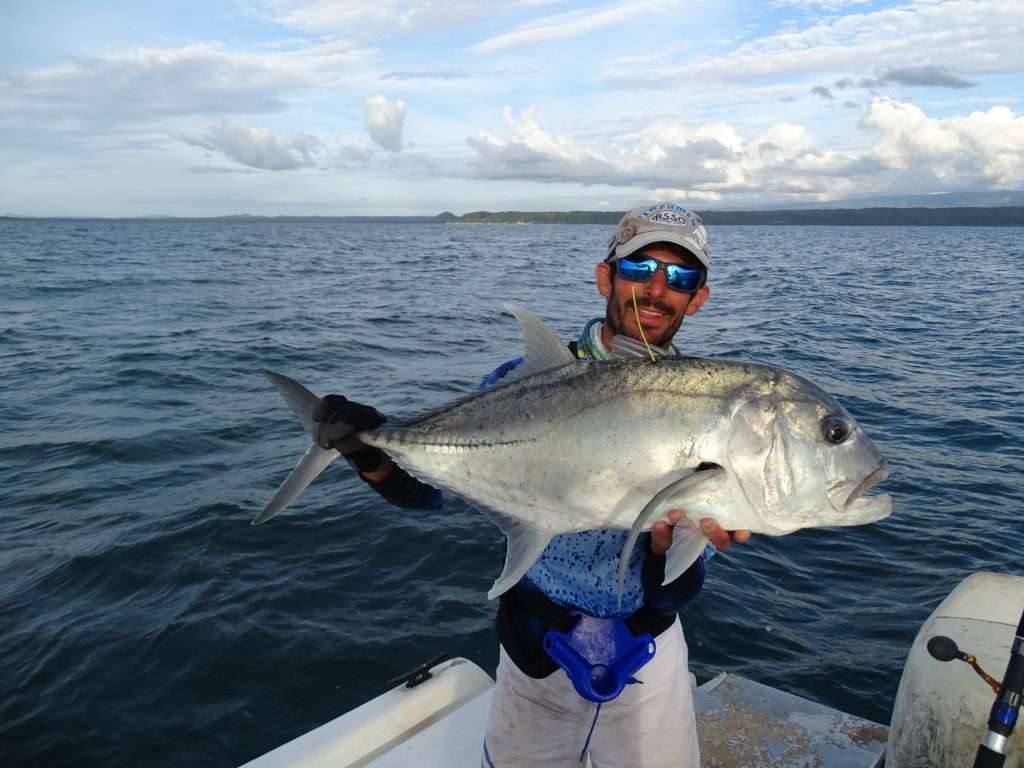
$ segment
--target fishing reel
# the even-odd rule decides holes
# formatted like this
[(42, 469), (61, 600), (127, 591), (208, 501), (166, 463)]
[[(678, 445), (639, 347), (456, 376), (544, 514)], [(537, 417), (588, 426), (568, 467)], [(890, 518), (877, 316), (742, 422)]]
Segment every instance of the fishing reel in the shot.
[(927, 644), (927, 650), (932, 657), (941, 662), (946, 662), (954, 660), (960, 660), (966, 663), (985, 681), (995, 694), (999, 693), (1001, 683), (993, 678), (984, 671), (978, 663), (975, 656), (962, 652), (954, 640), (946, 636), (939, 635), (931, 637)]
[(930, 655), (942, 662), (958, 659), (967, 662), (997, 694), (991, 709), (988, 724), (988, 732), (983, 743), (979, 746), (974, 765), (975, 768), (1002, 768), (1005, 760), (1008, 743), (1016, 724), (1024, 693), (1024, 613), (1022, 613), (1011, 649), (1010, 659), (1003, 682), (996, 681), (981, 669), (974, 656), (961, 651), (953, 639), (943, 636), (934, 636), (927, 642), (927, 649)]

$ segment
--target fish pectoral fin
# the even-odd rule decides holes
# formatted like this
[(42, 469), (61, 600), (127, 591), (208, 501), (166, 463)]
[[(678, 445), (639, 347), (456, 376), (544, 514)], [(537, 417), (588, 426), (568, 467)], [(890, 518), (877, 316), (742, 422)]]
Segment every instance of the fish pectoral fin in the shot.
[(258, 525), (270, 519), (289, 504), (332, 462), (341, 455), (337, 450), (320, 448), (317, 444), (312, 443), (296, 466), (279, 487), (265, 507), (250, 524)]
[(681, 524), (676, 525), (673, 530), (673, 541), (666, 555), (663, 585), (668, 584), (681, 576), (703, 553), (710, 542), (698, 524), (688, 520)]
[[(620, 607), (630, 555), (641, 533), (651, 527), (656, 520), (674, 508), (685, 508), (699, 498), (704, 498), (712, 493), (710, 486), (717, 486), (726, 476), (725, 470), (716, 466), (710, 468), (690, 471), (682, 478), (671, 483), (653, 496), (641, 511), (632, 525), (620, 556), (617, 578), (616, 591)], [(693, 527), (696, 532), (707, 541), (699, 527)], [(693, 545), (687, 544), (686, 556), (689, 556), (689, 550)], [(693, 557), (683, 570), (697, 558)], [(670, 565), (666, 562), (666, 572)], [(673, 548), (677, 544), (673, 539)]]
[(565, 344), (534, 314), (522, 308), (506, 303), (504, 309), (514, 315), (520, 324), (524, 339), (524, 351), (523, 362), (506, 376), (505, 381), (526, 376), (574, 361), (575, 357)]
[(552, 533), (506, 516), (492, 513), (491, 515), (505, 534), (507, 539), (506, 559), (503, 571), (488, 592), (488, 599), (494, 599), (513, 587), (525, 574), (547, 546), (552, 537)]

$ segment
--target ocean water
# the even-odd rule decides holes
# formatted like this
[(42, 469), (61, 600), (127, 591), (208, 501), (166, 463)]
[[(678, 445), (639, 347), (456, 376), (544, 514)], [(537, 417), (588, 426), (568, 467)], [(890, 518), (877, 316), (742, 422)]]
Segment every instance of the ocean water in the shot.
[[(499, 308), (503, 300), (532, 308), (568, 340), (604, 308), (591, 279), (609, 233), (605, 227), (405, 225), (256, 221), (0, 221), (0, 762), (6, 766), (166, 765), (223, 766), (246, 761), (386, 690), (386, 680), (442, 651), (469, 657), (493, 673), (497, 656), (487, 589), (503, 562), (503, 539), (481, 514), (457, 501), (438, 514), (391, 509), (338, 462), (287, 511), (259, 529), (248, 525), (305, 448), (305, 435), (259, 369), (285, 372), (319, 392), (341, 392), (398, 416), (417, 412), (473, 390), (482, 375), (520, 351), (516, 322)], [(757, 227), (713, 228), (712, 297), (676, 338), (688, 353), (762, 361), (803, 373), (839, 397), (891, 460), (895, 514), (877, 525), (756, 538), (714, 558), (704, 593), (684, 614), (693, 670), (700, 680), (725, 670), (886, 723), (904, 659), (921, 621), (962, 578), (979, 569), (1021, 574), (1024, 533), (1024, 321), (1024, 229)]]

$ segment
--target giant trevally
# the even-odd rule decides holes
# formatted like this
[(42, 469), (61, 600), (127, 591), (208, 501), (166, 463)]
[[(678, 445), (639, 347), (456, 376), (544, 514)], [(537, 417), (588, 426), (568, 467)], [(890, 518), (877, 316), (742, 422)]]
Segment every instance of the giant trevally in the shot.
[[(807, 527), (860, 525), (889, 516), (892, 504), (888, 495), (865, 496), (869, 488), (887, 477), (887, 462), (851, 415), (823, 389), (792, 373), (766, 365), (700, 358), (664, 359), (657, 362), (580, 361), (530, 312), (506, 305), (522, 325), (526, 349), (524, 360), (507, 381), (416, 418), (388, 423), (352, 437), (384, 451), (414, 476), (451, 492), (488, 514), (507, 536), (506, 566), (488, 594), (492, 599), (516, 584), (556, 534), (602, 528), (631, 530), (619, 565), (619, 591), (636, 538), (672, 509), (682, 509), (691, 522), (710, 516), (727, 530), (745, 529), (759, 534), (782, 535)], [(284, 508), (340, 453), (318, 446), (315, 441), (253, 524), (262, 523)], [(682, 524), (676, 526), (665, 569), (666, 584), (687, 570), (708, 543), (698, 524)], [(266, 372), (314, 438), (318, 427), (311, 416), (319, 398), (297, 382), (275, 373)]]

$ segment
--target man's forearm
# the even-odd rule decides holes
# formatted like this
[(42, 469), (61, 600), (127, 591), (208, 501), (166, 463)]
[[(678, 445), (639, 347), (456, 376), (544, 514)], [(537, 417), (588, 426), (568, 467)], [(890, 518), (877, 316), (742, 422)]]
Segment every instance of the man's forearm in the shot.
[(386, 456), (380, 466), (374, 470), (369, 472), (360, 472), (360, 476), (367, 482), (371, 484), (382, 482), (388, 478), (398, 466), (389, 458)]
[(418, 480), (410, 475), (389, 458), (385, 458), (381, 465), (370, 472), (360, 473), (360, 477), (383, 498), (395, 506), (408, 509), (440, 509), (443, 505), (443, 497), (440, 490)]

